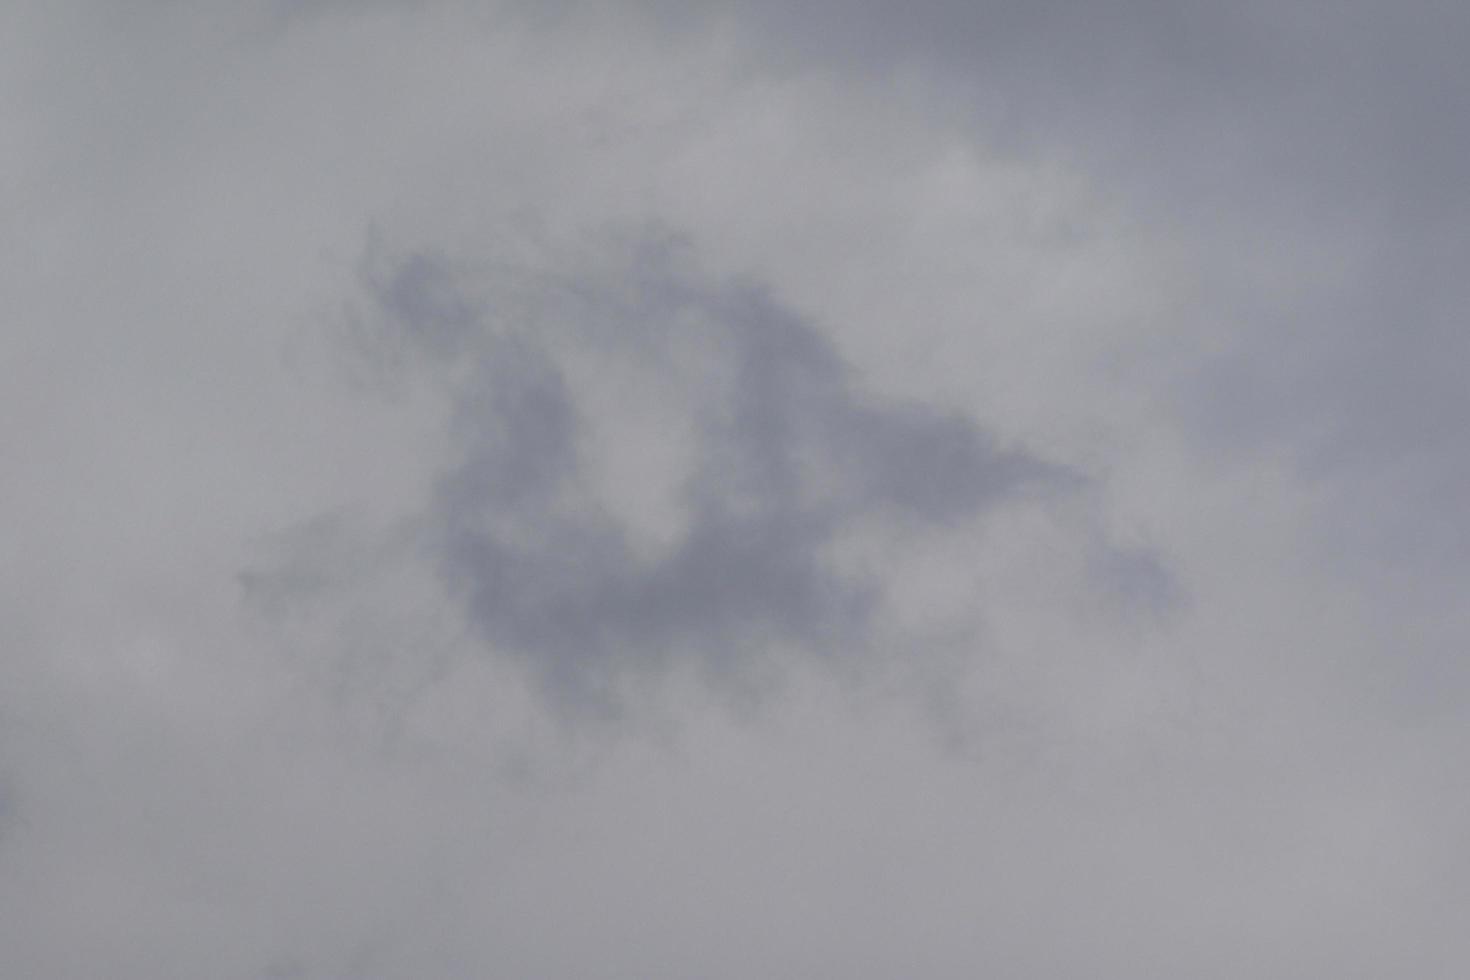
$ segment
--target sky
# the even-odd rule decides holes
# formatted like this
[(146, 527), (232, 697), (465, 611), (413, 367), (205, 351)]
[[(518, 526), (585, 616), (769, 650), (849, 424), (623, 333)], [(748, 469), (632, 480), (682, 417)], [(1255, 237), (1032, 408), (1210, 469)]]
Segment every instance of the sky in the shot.
[(1460, 978), (1470, 962), (1470, 781), (1470, 441), (1470, 280), (1470, 7), (1448, 2), (773, 0), (260, 0), (253, 2), (7, 0), (0, 20), (0, 975), (38, 980), (612, 978)]

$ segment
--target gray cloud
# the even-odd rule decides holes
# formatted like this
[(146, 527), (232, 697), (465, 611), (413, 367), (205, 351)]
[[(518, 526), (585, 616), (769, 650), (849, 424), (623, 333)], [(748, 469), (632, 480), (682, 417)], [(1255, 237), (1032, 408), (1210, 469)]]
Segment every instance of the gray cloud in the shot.
[[(107, 4), (18, 0), (0, 12), (1, 241), (0, 476), (0, 975), (33, 978), (731, 977), (811, 975), (965, 978), (1464, 975), (1466, 660), (1465, 354), (1466, 16), (1463, 3), (777, 2)], [(617, 714), (645, 725), (558, 725), (557, 712)], [(691, 244), (599, 230), (675, 227)], [(777, 678), (758, 715), (728, 709)]]
[[(402, 332), (411, 344), (459, 372), (452, 407), (460, 458), (442, 478), (426, 519), (445, 578), (490, 646), (525, 658), (557, 703), (614, 711), (627, 680), (693, 663), (704, 676), (741, 685), (780, 648), (849, 667), (869, 655), (886, 576), (881, 568), (841, 569), (833, 550), (851, 532), (891, 525), (901, 534), (964, 523), (1006, 503), (1081, 489), (1079, 474), (999, 440), (961, 412), (870, 395), (823, 334), (753, 283), (719, 283), (698, 274), (678, 247), (652, 239), (613, 248), (620, 277), (613, 283), (588, 282), (561, 296), (552, 280), (510, 290), (511, 308), (528, 311), (534, 327), (495, 317), (496, 295), (473, 297), (442, 256), (416, 251), (386, 263), (380, 255), (364, 264), (372, 321)], [(603, 357), (631, 356), (640, 371), (665, 374), (681, 370), (667, 350), (692, 344), (711, 360), (687, 404), (667, 407), (686, 414), (695, 434), (691, 462), (678, 479), (677, 498), (686, 523), (659, 555), (640, 555), (624, 523), (595, 496), (568, 504), (568, 490), (588, 480), (583, 460), (590, 415), (549, 349), (556, 341), (598, 349)]]
[(16, 805), (15, 792), (9, 776), (4, 772), (0, 770), (0, 847), (4, 847), (8, 840), (12, 826), (19, 818)]
[[(818, 63), (865, 76), (908, 69), (937, 75), (953, 98), (941, 109), (993, 145), (1058, 154), (1082, 164), (1185, 251), (1203, 305), (1179, 328), (1183, 343), (1198, 351), (1200, 336), (1220, 332), (1219, 351), (1181, 378), (1174, 410), (1200, 421), (1202, 438), (1247, 439), (1252, 446), (1289, 439), (1309, 467), (1364, 458), (1389, 466), (1418, 449), (1456, 453), (1443, 422), (1467, 408), (1457, 373), (1467, 295), (1456, 271), (1466, 250), (1464, 220), (1470, 199), (1470, 87), (1461, 56), (1470, 13), (1455, 3), (1160, 3), (1132, 0), (1087, 4), (989, 2), (730, 4), (699, 4), (630, 3), (670, 29), (697, 30), (718, 14), (730, 17), (757, 48), (792, 70)], [(1263, 281), (1258, 263), (1278, 273)]]
[[(1314, 504), (1293, 527), (1301, 548), (1346, 589), (1393, 590), (1413, 604), (1436, 595), (1435, 617), (1452, 617), (1470, 573), (1470, 511), (1462, 491), (1470, 466), (1461, 423), (1470, 413), (1462, 366), (1470, 355), (1470, 293), (1460, 269), (1470, 251), (1470, 77), (1462, 57), (1470, 16), (1463, 3), (1286, 3), (964, 3), (934, 0), (915, 4), (703, 4), (697, 9), (729, 16), (774, 63), (796, 71), (817, 63), (864, 78), (912, 71), (936, 80), (950, 118), (993, 146), (1074, 160), (1168, 244), (1182, 298), (1169, 331), (1153, 341), (1156, 354), (1124, 365), (1124, 382), (1145, 391), (1192, 451), (1227, 473), (1279, 458), (1311, 489)], [(1442, 676), (1454, 649), (1435, 644), (1393, 655), (1411, 689), (1422, 675)], [(690, 16), (656, 3), (635, 5), (670, 25)]]

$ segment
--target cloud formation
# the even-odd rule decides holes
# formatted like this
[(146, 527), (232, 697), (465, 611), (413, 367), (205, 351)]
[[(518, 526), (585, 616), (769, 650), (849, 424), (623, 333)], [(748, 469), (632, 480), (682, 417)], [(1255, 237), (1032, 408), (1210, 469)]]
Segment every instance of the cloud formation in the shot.
[[(379, 243), (364, 258), (365, 286), (377, 345), (400, 343), (454, 376), (450, 408), (458, 457), (440, 479), (424, 521), (442, 574), (490, 648), (525, 657), (557, 703), (611, 711), (629, 675), (662, 673), (689, 663), (709, 679), (748, 683), (751, 665), (771, 666), (775, 649), (851, 666), (871, 654), (887, 574), (881, 566), (840, 568), (839, 546), (851, 534), (954, 529), (1010, 502), (1080, 490), (1081, 475), (999, 440), (959, 411), (872, 396), (823, 334), (756, 284), (709, 282), (677, 243), (645, 234), (608, 245), (612, 277), (559, 280), (545, 271), (489, 285), (485, 296), (471, 297), (446, 258), (421, 251), (388, 259)], [(592, 456), (638, 459), (638, 438), (687, 442), (678, 458), (652, 459), (663, 472), (629, 469), (633, 481), (665, 488), (672, 525), (652, 551), (601, 491)], [(636, 387), (656, 397), (625, 396), (620, 404), (589, 404), (552, 352), (559, 346), (599, 358), (591, 370), (619, 372), (615, 385)], [(623, 445), (618, 424), (640, 400), (646, 426)]]
[(1456, 911), (1467, 903), (1467, 541), (1465, 417), (1466, 15), (1464, 4), (1044, 2), (281, 2), (114, 5), (16, 0), (0, 19), (0, 295), (0, 525), (0, 976), (137, 978), (870, 977), (1462, 976), (1469, 952)]

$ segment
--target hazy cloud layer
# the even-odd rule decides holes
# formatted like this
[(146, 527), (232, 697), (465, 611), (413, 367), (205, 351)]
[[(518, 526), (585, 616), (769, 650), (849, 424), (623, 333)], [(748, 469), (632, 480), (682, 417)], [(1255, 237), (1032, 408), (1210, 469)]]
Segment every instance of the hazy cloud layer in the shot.
[(1470, 538), (1465, 256), (1469, 146), (1464, 4), (1043, 2), (271, 2), (113, 5), (19, 0), (0, 14), (0, 456), (0, 975), (33, 978), (891, 977), (1462, 977), (1470, 954), (1457, 913), (1470, 899), (1466, 784)]

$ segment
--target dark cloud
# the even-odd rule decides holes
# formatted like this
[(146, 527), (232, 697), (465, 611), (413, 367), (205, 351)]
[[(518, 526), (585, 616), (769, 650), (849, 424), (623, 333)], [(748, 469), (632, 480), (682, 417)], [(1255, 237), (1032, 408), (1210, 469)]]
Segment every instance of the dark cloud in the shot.
[[(1010, 501), (1081, 488), (1081, 476), (1019, 447), (1008, 446), (960, 412), (872, 396), (823, 334), (755, 284), (710, 282), (665, 248), (637, 245), (615, 288), (593, 284), (565, 293), (543, 282), (544, 297), (511, 297), (513, 308), (552, 306), (534, 315), (544, 336), (491, 315), (495, 296), (472, 300), (442, 257), (413, 251), (364, 281), (377, 317), (458, 366), (452, 404), (460, 457), (441, 479), (427, 519), (443, 574), (489, 645), (525, 658), (558, 702), (612, 709), (627, 681), (691, 664), (706, 677), (745, 683), (775, 648), (848, 665), (871, 652), (873, 622), (884, 599), (884, 571), (840, 569), (833, 548), (845, 535), (881, 525), (904, 533), (958, 526)], [(586, 479), (583, 450), (591, 420), (552, 352), (554, 344), (610, 345), (653, 373), (676, 370), (666, 349), (692, 341), (716, 361), (720, 382), (704, 385), (685, 406), (696, 433), (692, 464), (680, 480), (679, 501), (686, 520), (675, 542), (653, 557), (639, 552), (625, 523), (595, 497), (568, 503)], [(464, 338), (453, 352), (442, 343), (446, 323)]]

